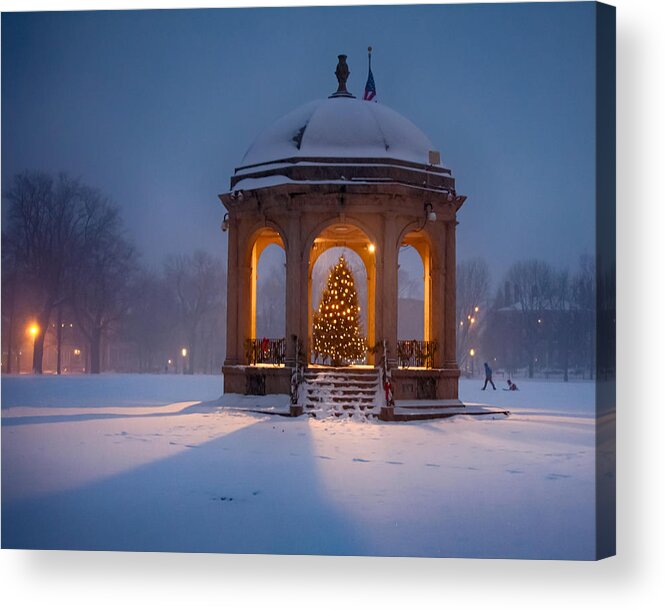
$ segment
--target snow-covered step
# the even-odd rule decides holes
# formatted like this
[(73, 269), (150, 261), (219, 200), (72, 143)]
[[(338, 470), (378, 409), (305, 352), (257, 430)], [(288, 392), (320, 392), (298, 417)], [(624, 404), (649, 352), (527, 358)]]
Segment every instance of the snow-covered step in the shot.
[(316, 417), (351, 415), (358, 413), (364, 415), (378, 415), (381, 403), (380, 381), (378, 369), (345, 367), (347, 368), (319, 368), (307, 370), (304, 376), (303, 390), (301, 394), (304, 410)]
[(416, 406), (396, 406), (391, 412), (389, 417), (383, 417), (391, 421), (414, 421), (434, 419), (443, 419), (462, 415), (467, 416), (501, 418), (509, 416), (509, 411), (500, 409), (491, 409), (483, 407), (466, 407), (460, 402), (461, 406), (443, 406), (429, 405), (425, 404)]

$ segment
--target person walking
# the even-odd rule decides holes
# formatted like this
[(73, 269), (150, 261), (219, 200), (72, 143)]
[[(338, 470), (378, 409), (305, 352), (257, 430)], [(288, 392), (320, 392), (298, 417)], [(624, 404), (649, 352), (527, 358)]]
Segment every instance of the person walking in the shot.
[(485, 382), (483, 387), (482, 390), (485, 390), (487, 386), (488, 382), (492, 385), (493, 389), (496, 390), (496, 387), (492, 379), (492, 370), (489, 366), (487, 362), (484, 363), (485, 375)]

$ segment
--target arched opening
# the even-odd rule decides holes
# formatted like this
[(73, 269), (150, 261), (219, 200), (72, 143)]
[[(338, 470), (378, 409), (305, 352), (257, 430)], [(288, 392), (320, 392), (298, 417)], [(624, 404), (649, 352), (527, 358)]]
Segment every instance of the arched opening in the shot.
[(425, 276), (423, 260), (413, 246), (403, 244), (399, 251), (398, 260), (398, 340), (425, 340), (424, 317), (424, 291)]
[[(351, 224), (336, 223), (324, 228), (313, 241), (310, 249), (308, 283), (308, 362), (314, 363), (312, 352), (312, 335), (314, 312), (318, 307), (322, 292), (331, 269), (343, 254), (354, 276), (360, 307), (360, 326), (368, 347), (372, 348), (375, 343), (375, 316), (376, 300), (375, 295), (376, 273), (376, 252), (377, 246), (361, 228)], [(374, 356), (370, 348), (363, 362), (369, 364), (374, 364)]]
[(432, 368), (434, 353), (438, 347), (432, 339), (432, 282), (431, 273), (432, 263), (431, 248), (425, 232), (413, 231), (404, 236), (400, 245), (398, 260), (398, 366), (402, 368)]
[(285, 337), (286, 273), (285, 269), (286, 261), (285, 251), (280, 245), (270, 244), (264, 249), (259, 258), (257, 268), (256, 308), (255, 338), (272, 337)]
[(285, 282), (285, 250), (283, 240), (277, 231), (269, 226), (261, 229), (255, 234), (250, 253), (250, 321), (249, 338), (245, 346), (247, 364), (280, 366), (284, 365), (286, 348), (285, 343), (285, 303), (286, 299)]

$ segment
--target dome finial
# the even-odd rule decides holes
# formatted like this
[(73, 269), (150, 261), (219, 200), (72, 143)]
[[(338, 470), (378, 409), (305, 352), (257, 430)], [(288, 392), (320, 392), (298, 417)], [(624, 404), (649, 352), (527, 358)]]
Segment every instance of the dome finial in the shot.
[(338, 62), (335, 73), (338, 81), (338, 90), (330, 96), (330, 98), (341, 97), (345, 97), (354, 98), (354, 96), (346, 90), (346, 82), (350, 73), (346, 60), (347, 56), (341, 53), (338, 57)]

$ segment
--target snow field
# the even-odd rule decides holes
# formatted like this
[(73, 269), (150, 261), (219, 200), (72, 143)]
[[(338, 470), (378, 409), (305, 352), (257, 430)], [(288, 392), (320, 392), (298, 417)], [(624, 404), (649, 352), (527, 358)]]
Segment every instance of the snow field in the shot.
[(335, 554), (592, 559), (594, 555), (594, 387), (591, 383), (519, 382), (520, 392), (482, 391), (478, 380), (461, 381), (461, 400), (510, 409), (509, 419), (465, 418), (404, 424), (334, 420), (295, 419), (247, 413), (195, 404), (215, 399), (221, 381), (216, 377), (106, 375), (95, 378), (2, 378), (2, 547), (306, 554)]

